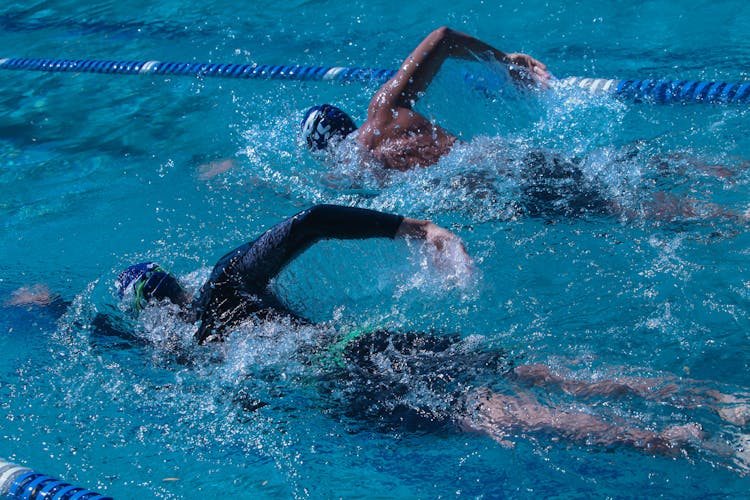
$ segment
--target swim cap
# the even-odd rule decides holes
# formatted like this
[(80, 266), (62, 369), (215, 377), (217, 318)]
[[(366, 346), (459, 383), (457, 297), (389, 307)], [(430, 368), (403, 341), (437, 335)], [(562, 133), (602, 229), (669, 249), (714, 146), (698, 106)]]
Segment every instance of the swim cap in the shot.
[(306, 141), (309, 148), (313, 150), (322, 150), (326, 148), (331, 138), (337, 136), (342, 139), (358, 128), (350, 117), (344, 112), (338, 108), (328, 104), (322, 104), (324, 105), (314, 106), (307, 111), (301, 123), (301, 132)]
[(123, 298), (128, 287), (132, 286), (134, 294), (134, 306), (136, 311), (142, 310), (151, 299), (162, 300), (166, 298), (176, 304), (180, 304), (184, 299), (184, 290), (173, 275), (154, 262), (144, 262), (129, 267), (119, 274), (117, 283), (118, 295)]

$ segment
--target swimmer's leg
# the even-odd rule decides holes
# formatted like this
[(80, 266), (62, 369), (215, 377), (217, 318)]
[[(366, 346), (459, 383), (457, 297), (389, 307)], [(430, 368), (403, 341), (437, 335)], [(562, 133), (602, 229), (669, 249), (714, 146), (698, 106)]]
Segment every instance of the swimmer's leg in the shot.
[(726, 422), (742, 427), (750, 425), (750, 399), (727, 394), (714, 390), (705, 391), (706, 395), (714, 400), (714, 404), (707, 404), (707, 406), (713, 410)]
[(688, 219), (700, 219), (704, 220), (719, 219), (735, 220), (739, 222), (748, 222), (748, 214), (735, 212), (719, 205), (714, 203), (701, 202), (695, 199), (680, 197), (674, 194), (662, 192), (655, 192), (652, 199), (644, 205), (644, 213), (647, 218), (658, 221), (667, 222)]
[(522, 393), (511, 396), (498, 394), (487, 391), (480, 391), (471, 398), (468, 405), (468, 415), (460, 422), (464, 430), (483, 433), (504, 444), (509, 434), (530, 432), (554, 434), (570, 441), (587, 445), (608, 447), (621, 446), (628, 446), (642, 451), (670, 455), (702, 441), (704, 436), (700, 426), (693, 424), (671, 427), (660, 433), (648, 430), (611, 423), (596, 416), (571, 409), (564, 410), (542, 405), (531, 395)]
[(652, 195), (651, 199), (647, 201), (638, 209), (624, 206), (613, 200), (609, 202), (611, 212), (629, 220), (645, 219), (659, 222), (668, 223), (689, 220), (724, 220), (735, 221), (742, 224), (750, 222), (750, 209), (743, 212), (734, 211), (715, 203), (705, 202), (691, 198), (681, 197), (674, 194), (661, 191), (657, 191)]
[(618, 398), (629, 396), (635, 396), (652, 400), (665, 400), (679, 391), (677, 385), (664, 378), (621, 377), (616, 380), (612, 379), (606, 379), (593, 382), (566, 378), (551, 371), (546, 365), (520, 365), (515, 367), (512, 374), (515, 380), (526, 385), (558, 390), (574, 396), (585, 398), (596, 397)]
[(700, 202), (696, 199), (681, 197), (672, 193), (657, 191), (652, 195), (651, 199), (645, 202), (639, 210), (630, 208), (616, 211), (629, 219), (643, 218), (650, 220), (667, 223), (692, 219), (743, 219), (744, 216), (733, 212), (713, 203)]
[(743, 427), (750, 423), (750, 399), (737, 395), (731, 395), (706, 387), (702, 387), (702, 383), (692, 380), (663, 377), (621, 377), (615, 380), (608, 379), (591, 382), (566, 378), (554, 373), (545, 365), (521, 365), (515, 367), (512, 374), (515, 380), (525, 385), (558, 390), (577, 397), (586, 398), (597, 397), (616, 398), (635, 396), (648, 400), (666, 402), (676, 406), (687, 408), (696, 408), (705, 407), (713, 411), (726, 422)]
[[(672, 174), (685, 175), (687, 168), (705, 173), (709, 176), (722, 179), (732, 178), (736, 176), (737, 172), (725, 165), (704, 162), (697, 158), (684, 153), (672, 153), (665, 156), (663, 155), (653, 157), (649, 161), (649, 165), (656, 168), (661, 174)], [(745, 169), (749, 166), (746, 161), (742, 161), (739, 166), (740, 171)], [(675, 164), (678, 168), (675, 172)]]

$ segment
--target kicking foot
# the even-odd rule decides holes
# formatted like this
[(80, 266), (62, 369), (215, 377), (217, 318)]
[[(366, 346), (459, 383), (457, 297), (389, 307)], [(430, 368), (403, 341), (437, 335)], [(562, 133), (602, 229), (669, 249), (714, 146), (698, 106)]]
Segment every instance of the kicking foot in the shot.
[(735, 449), (734, 464), (742, 470), (744, 474), (750, 473), (750, 435), (745, 434), (741, 434), (733, 443)]
[(688, 424), (669, 427), (662, 432), (662, 437), (674, 445), (681, 447), (687, 445), (697, 445), (704, 441), (705, 437), (705, 433), (700, 425), (696, 423), (688, 423)]
[(747, 425), (750, 420), (750, 405), (744, 402), (742, 402), (733, 398), (734, 401), (725, 403), (728, 405), (717, 409), (717, 412), (722, 419), (729, 423), (743, 427)]
[(750, 402), (746, 399), (741, 399), (734, 396), (715, 391), (711, 391), (710, 396), (714, 398), (718, 404), (714, 409), (716, 412), (725, 422), (742, 427), (746, 426), (750, 421)]

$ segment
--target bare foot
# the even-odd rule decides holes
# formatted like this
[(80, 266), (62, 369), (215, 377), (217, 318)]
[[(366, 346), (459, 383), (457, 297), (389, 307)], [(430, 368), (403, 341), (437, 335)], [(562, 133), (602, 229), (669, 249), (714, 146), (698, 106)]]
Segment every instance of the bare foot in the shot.
[(716, 412), (725, 422), (743, 427), (747, 425), (750, 420), (750, 405), (748, 400), (738, 398), (734, 396), (715, 391), (711, 391), (709, 395), (716, 400), (719, 404), (714, 408)]
[(734, 453), (734, 464), (740, 468), (745, 473), (750, 473), (750, 435), (745, 434), (741, 434), (738, 438), (734, 440), (733, 444), (735, 448)]
[(662, 432), (662, 437), (674, 445), (680, 447), (687, 445), (696, 445), (701, 443), (705, 438), (705, 434), (701, 426), (696, 423), (688, 423), (688, 424), (669, 427)]

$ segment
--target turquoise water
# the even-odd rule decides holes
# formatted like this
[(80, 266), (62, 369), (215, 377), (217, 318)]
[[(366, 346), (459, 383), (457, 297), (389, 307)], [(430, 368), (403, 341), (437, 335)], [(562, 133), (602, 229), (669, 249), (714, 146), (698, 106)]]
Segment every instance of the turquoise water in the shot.
[[(652, 219), (648, 203), (658, 191), (694, 201), (707, 214), (715, 204), (736, 215), (748, 209), (750, 142), (747, 109), (715, 105), (657, 106), (556, 92), (524, 97), (502, 89), (479, 92), (462, 84), (465, 71), (485, 75), (492, 70), (479, 64), (449, 63), (418, 108), (467, 142), (434, 168), (380, 179), (345, 162), (319, 164), (298, 146), (296, 131), (304, 109), (323, 100), (341, 105), (360, 123), (375, 85), (269, 82), (14, 72), (0, 72), (0, 238), (0, 350), (0, 456), (122, 498), (349, 497), (742, 497), (749, 490), (748, 461), (699, 449), (677, 457), (652, 456), (618, 448), (611, 453), (538, 435), (512, 436), (512, 449), (475, 434), (380, 432), (367, 423), (346, 418), (315, 388), (314, 374), (291, 356), (297, 347), (336, 328), (362, 324), (430, 328), (459, 333), (588, 381), (626, 374), (699, 379), (704, 386), (734, 394), (748, 393), (750, 279), (745, 275), (750, 231), (735, 217)], [(68, 1), (7, 2), (0, 10), (0, 57), (45, 57), (331, 65), (393, 68), (428, 31), (443, 24), (474, 34), (503, 50), (527, 52), (546, 62), (554, 74), (612, 78), (686, 78), (729, 81), (750, 80), (750, 6), (736, 1), (695, 3), (646, 1), (620, 6), (581, 1), (559, 6), (540, 1), (502, 3), (262, 2), (238, 7), (237, 2), (82, 2)], [(417, 246), (383, 241), (323, 243), (302, 256), (273, 284), (290, 304), (325, 324), (296, 330), (284, 324), (242, 327), (226, 345), (197, 349), (189, 343), (191, 329), (155, 309), (130, 325), (141, 344), (97, 335), (90, 325), (97, 312), (122, 316), (114, 289), (115, 273), (134, 261), (157, 259), (197, 288), (219, 257), (282, 218), (318, 202), (344, 203), (432, 219), (461, 235), (477, 264), (475, 275), (446, 277)], [(538, 149), (581, 159), (585, 175), (632, 216), (514, 217), (510, 205), (520, 197), (512, 177), (494, 175), (498, 168), (518, 169), (524, 154)], [(746, 428), (726, 424), (706, 408), (686, 409), (632, 399), (587, 402), (590, 411), (652, 429), (699, 420), (713, 442), (736, 448)], [(10, 306), (16, 289), (42, 283), (72, 305), (65, 309)], [(256, 412), (244, 411), (242, 401), (259, 399), (272, 403)], [(233, 167), (211, 177), (204, 166), (228, 161)], [(730, 175), (718, 176), (697, 166), (722, 166)], [(557, 405), (577, 405), (555, 394), (545, 396)], [(486, 177), (481, 183), (466, 183), (477, 171)]]

